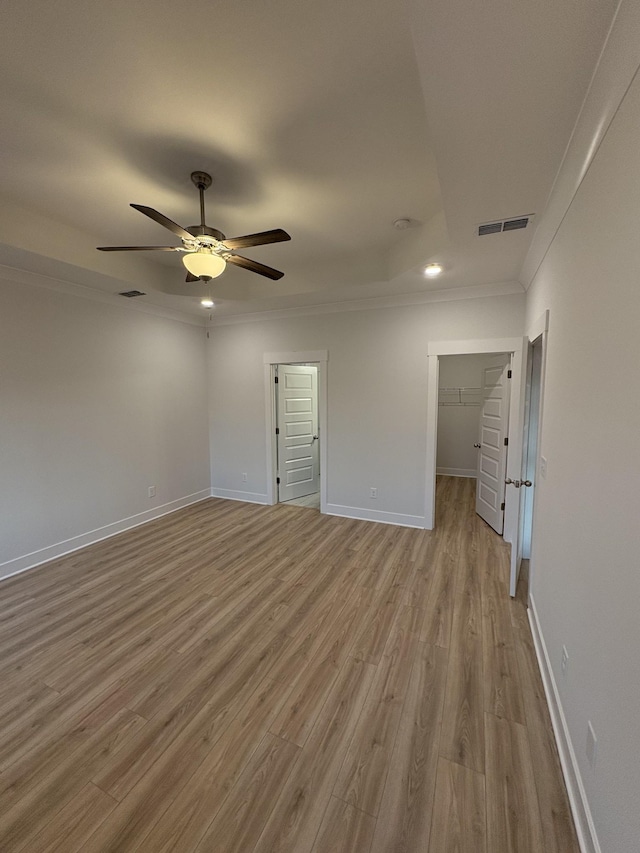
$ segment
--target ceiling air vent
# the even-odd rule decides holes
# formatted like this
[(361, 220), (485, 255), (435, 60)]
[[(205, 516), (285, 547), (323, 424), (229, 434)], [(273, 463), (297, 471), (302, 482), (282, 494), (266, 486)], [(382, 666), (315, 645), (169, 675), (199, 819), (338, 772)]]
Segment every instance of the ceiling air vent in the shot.
[(478, 228), (478, 236), (483, 236), (491, 234), (522, 229), (526, 228), (534, 214), (530, 214), (526, 216), (514, 218), (501, 221), (496, 221), (479, 225)]
[(503, 224), (502, 222), (497, 222), (488, 224), (480, 225), (478, 229), (478, 235), (481, 236), (501, 232)]
[(529, 221), (527, 217), (515, 219), (505, 221), (503, 227), (503, 231), (518, 230), (526, 227)]
[(127, 291), (121, 292), (118, 294), (124, 297), (131, 298), (145, 296), (146, 294), (140, 291), (136, 290)]

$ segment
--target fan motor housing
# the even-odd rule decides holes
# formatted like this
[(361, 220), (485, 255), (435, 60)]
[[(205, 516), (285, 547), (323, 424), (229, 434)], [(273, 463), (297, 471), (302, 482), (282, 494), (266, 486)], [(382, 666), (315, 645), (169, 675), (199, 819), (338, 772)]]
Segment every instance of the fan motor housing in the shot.
[(225, 238), (225, 235), (220, 231), (205, 225), (196, 225), (192, 226), (189, 226), (185, 229), (196, 238), (200, 236), (208, 236), (222, 242)]

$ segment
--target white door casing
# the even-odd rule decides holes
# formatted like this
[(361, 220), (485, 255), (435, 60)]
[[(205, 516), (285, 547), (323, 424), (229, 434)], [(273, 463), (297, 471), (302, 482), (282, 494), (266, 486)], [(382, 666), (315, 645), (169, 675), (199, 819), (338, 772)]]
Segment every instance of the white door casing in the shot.
[(510, 357), (507, 353), (489, 357), (482, 373), (482, 396), (479, 427), (479, 441), (476, 495), (476, 511), (497, 533), (502, 534), (504, 525), (504, 512), (503, 505), (505, 489), (505, 478), (507, 451), (506, 441), (508, 434), (510, 391)]
[(278, 501), (285, 501), (319, 492), (319, 445), (318, 422), (318, 372), (316, 366), (281, 364), (276, 367), (277, 384), (276, 393), (277, 406), (278, 492)]

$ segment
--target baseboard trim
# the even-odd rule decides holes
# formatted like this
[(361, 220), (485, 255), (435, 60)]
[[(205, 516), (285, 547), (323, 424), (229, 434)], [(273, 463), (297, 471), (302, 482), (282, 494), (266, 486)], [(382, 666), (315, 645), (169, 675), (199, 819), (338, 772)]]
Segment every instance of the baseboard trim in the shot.
[(175, 500), (149, 510), (93, 530), (0, 564), (0, 581), (29, 570), (55, 559), (120, 533), (176, 511), (184, 507), (211, 497), (210, 490), (206, 489)]
[(268, 497), (266, 494), (218, 488), (211, 488), (209, 496), (223, 499), (267, 505), (268, 503)]
[(420, 516), (408, 515), (354, 507), (331, 504), (327, 504), (325, 510), (326, 514), (331, 515), (388, 524), (424, 529), (425, 521), (424, 516)]
[(602, 853), (586, 794), (555, 678), (537, 613), (534, 598), (530, 594), (528, 614), (537, 657), (545, 691), (555, 737), (580, 847), (582, 853)]
[(477, 479), (477, 470), (475, 469), (447, 468), (449, 467), (436, 467), (436, 474), (448, 476)]

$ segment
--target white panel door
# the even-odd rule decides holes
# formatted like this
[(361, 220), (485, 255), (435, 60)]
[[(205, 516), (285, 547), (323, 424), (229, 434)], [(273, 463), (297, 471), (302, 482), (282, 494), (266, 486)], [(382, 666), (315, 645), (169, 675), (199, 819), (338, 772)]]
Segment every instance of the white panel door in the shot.
[(280, 502), (302, 497), (319, 491), (319, 452), (318, 429), (317, 366), (305, 366), (281, 364), (276, 367), (278, 382), (276, 387), (278, 442), (278, 498)]
[(509, 399), (509, 385), (508, 372), (511, 358), (507, 353), (489, 357), (482, 374), (482, 392), (479, 429), (480, 434), (479, 439), (476, 497), (476, 511), (497, 533), (502, 534), (504, 522), (504, 511), (503, 507), (505, 488), (506, 452), (505, 439), (508, 433)]

